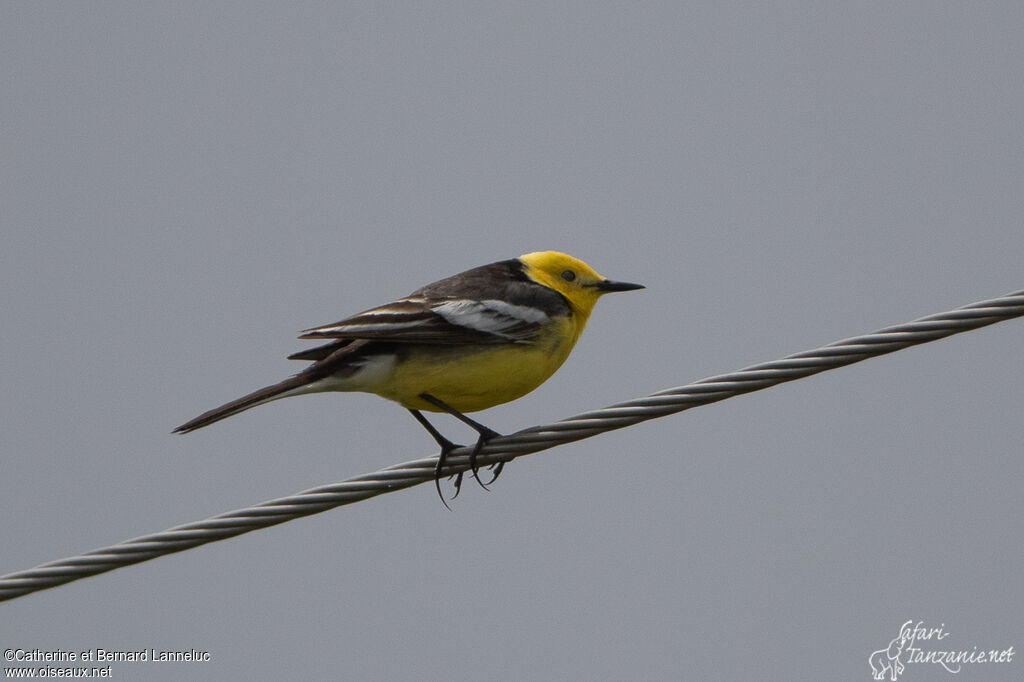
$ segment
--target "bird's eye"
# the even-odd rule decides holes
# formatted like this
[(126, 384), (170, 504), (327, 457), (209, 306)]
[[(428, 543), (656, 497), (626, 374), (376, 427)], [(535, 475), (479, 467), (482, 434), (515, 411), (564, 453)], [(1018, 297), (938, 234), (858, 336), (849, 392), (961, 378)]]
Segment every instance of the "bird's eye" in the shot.
[(574, 281), (577, 275), (571, 270), (566, 270), (561, 273), (561, 276), (565, 281), (570, 282)]

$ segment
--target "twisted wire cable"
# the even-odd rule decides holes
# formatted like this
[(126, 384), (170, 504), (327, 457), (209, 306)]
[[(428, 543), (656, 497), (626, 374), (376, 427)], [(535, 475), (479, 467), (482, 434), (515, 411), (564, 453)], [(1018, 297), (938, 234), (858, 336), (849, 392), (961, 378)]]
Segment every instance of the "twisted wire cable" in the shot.
[[(710, 377), (695, 382), (571, 417), (551, 424), (537, 426), (488, 441), (477, 458), (480, 465), (493, 464), (648, 420), (762, 389), (920, 344), (1024, 315), (1024, 289), (1002, 297), (986, 300), (884, 329), (725, 374)], [(230, 537), (434, 480), (436, 455), (396, 465), (377, 471), (170, 529), (0, 577), (0, 601)], [(460, 447), (450, 453), (443, 475), (451, 475), (468, 470), (471, 447)]]

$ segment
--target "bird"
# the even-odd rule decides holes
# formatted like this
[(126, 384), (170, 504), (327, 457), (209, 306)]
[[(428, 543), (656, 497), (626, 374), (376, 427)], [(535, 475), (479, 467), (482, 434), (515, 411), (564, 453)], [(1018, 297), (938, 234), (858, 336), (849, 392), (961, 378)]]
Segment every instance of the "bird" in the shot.
[[(476, 458), (485, 442), (501, 434), (464, 415), (520, 398), (544, 383), (566, 360), (580, 336), (598, 299), (608, 293), (644, 289), (643, 285), (606, 279), (578, 258), (556, 251), (540, 251), (480, 266), (421, 287), (409, 295), (332, 323), (304, 330), (299, 339), (328, 339), (328, 343), (292, 354), (289, 358), (313, 363), (293, 376), (207, 411), (173, 430), (185, 434), (267, 402), (298, 395), (331, 391), (372, 393), (402, 405), (429, 433), (441, 449), (435, 470), (435, 484), (443, 502), (440, 481), (448, 453), (459, 446), (444, 437), (422, 413), (448, 413), (474, 429), (479, 434), (470, 459), (473, 476), (485, 488), (496, 480), (504, 463), (498, 463), (487, 485), (479, 479)], [(463, 480), (460, 472), (454, 482), (456, 496)]]

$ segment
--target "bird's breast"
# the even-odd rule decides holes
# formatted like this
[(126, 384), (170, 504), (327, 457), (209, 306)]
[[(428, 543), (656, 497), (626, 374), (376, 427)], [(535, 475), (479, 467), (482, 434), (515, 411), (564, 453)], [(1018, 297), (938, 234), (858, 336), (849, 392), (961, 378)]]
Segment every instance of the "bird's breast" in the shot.
[(406, 349), (398, 349), (396, 359), (385, 379), (367, 390), (399, 403), (408, 408), (439, 412), (437, 407), (422, 400), (420, 394), (427, 393), (462, 412), (474, 412), (516, 399), (537, 388), (557, 370), (569, 355), (578, 335), (568, 319), (551, 326), (528, 343), (513, 343), (497, 346), (411, 346)]

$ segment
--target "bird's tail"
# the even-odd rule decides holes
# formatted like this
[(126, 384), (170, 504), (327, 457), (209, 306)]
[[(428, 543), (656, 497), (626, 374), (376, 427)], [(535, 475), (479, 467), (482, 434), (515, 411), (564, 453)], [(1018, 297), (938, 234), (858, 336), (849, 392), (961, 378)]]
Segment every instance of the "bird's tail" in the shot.
[(187, 433), (206, 426), (254, 407), (271, 401), (289, 396), (316, 391), (311, 386), (310, 377), (303, 373), (292, 377), (274, 385), (265, 387), (206, 412), (174, 429), (174, 433)]

